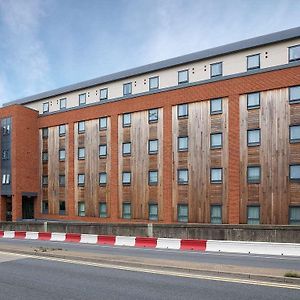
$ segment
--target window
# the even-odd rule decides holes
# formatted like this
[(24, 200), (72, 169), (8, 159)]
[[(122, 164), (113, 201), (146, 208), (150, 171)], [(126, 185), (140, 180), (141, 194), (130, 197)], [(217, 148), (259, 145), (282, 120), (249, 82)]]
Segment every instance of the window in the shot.
[(260, 54), (257, 54), (253, 55), (247, 56), (247, 70), (259, 69), (260, 67)]
[(261, 174), (261, 170), (260, 166), (251, 166), (247, 168), (247, 179), (248, 183), (260, 183)]
[(60, 125), (59, 128), (59, 136), (64, 136), (66, 133), (66, 125), (64, 124), (65, 125)]
[(188, 184), (188, 169), (178, 169), (177, 172), (177, 178), (178, 184)]
[(211, 205), (210, 214), (210, 220), (212, 224), (222, 224), (222, 206), (220, 205)]
[(49, 112), (49, 102), (45, 102), (44, 104), (43, 102), (43, 113), (45, 113)]
[(48, 184), (48, 176), (42, 176), (42, 184), (43, 186), (47, 186)]
[(148, 122), (150, 123), (154, 123), (158, 121), (158, 109), (150, 109), (148, 112)]
[(300, 45), (296, 45), (296, 46), (289, 47), (289, 62), (296, 61), (296, 60), (300, 60)]
[(217, 98), (219, 99), (211, 99), (210, 102), (210, 114), (218, 114), (222, 113), (222, 98)]
[(48, 214), (49, 210), (48, 201), (42, 201), (42, 214)]
[(260, 145), (260, 129), (252, 129), (247, 131), (247, 142), (248, 146), (256, 146)]
[(85, 158), (85, 148), (84, 147), (80, 147), (79, 149), (78, 147), (78, 160), (84, 160)]
[(100, 202), (99, 205), (99, 217), (102, 218), (106, 218), (107, 216), (107, 206), (106, 202)]
[(65, 201), (59, 201), (59, 215), (65, 215), (66, 211)]
[(210, 65), (211, 75), (212, 79), (213, 77), (222, 76), (222, 62), (218, 62), (220, 63), (215, 63)]
[(178, 142), (177, 147), (179, 152), (188, 151), (188, 137), (186, 136), (182, 136), (184, 137), (178, 137), (177, 142)]
[(85, 216), (85, 202), (78, 202), (78, 216)]
[(132, 94), (132, 83), (130, 82), (131, 83), (127, 83), (123, 84), (123, 96), (126, 96)]
[(300, 101), (300, 86), (293, 86), (295, 87), (290, 87), (289, 90), (289, 102), (292, 103), (299, 103)]
[(48, 137), (48, 128), (42, 128), (42, 137), (43, 139), (47, 139)]
[(102, 88), (104, 89), (100, 89), (100, 100), (104, 100), (108, 99), (108, 88)]
[(254, 92), (256, 93), (251, 93), (247, 94), (247, 107), (248, 109), (259, 108), (260, 106), (260, 92)]
[(59, 100), (60, 106), (61, 111), (62, 109), (66, 109), (67, 105), (67, 99), (65, 98), (63, 98)]
[(156, 221), (158, 220), (158, 204), (151, 203), (150, 205), (149, 203), (149, 220)]
[(157, 185), (158, 183), (158, 171), (156, 170), (151, 170), (150, 172), (149, 170), (148, 177), (148, 184), (151, 185)]
[(107, 183), (107, 174), (106, 172), (102, 172), (100, 173), (99, 174), (99, 185), (105, 186)]
[(99, 145), (99, 157), (101, 158), (105, 158), (107, 155), (107, 145), (105, 144), (101, 144), (103, 145)]
[(125, 185), (130, 185), (131, 183), (131, 172), (123, 172), (122, 175), (122, 184)]
[(189, 81), (189, 71), (187, 70), (181, 70), (183, 71), (179, 71), (178, 74), (178, 84), (188, 83)]
[(78, 186), (84, 186), (85, 184), (85, 174), (78, 174)]
[(78, 122), (78, 133), (84, 133), (85, 131), (85, 121), (82, 121)]
[(59, 161), (65, 161), (66, 155), (65, 149), (60, 149), (59, 152)]
[(212, 133), (210, 136), (211, 149), (217, 149), (222, 148), (222, 133)]
[(291, 206), (289, 209), (289, 224), (292, 225), (300, 225), (300, 206)]
[(258, 206), (248, 206), (247, 209), (247, 224), (257, 225), (260, 224), (260, 207)]
[(106, 130), (107, 128), (107, 117), (103, 117), (99, 118), (99, 130)]
[(9, 158), (9, 150), (2, 150), (2, 160), (8, 160)]
[(295, 165), (290, 165), (289, 168), (289, 176), (291, 181), (300, 181), (300, 164), (293, 164)]
[(149, 78), (149, 90), (154, 90), (159, 88), (159, 78), (160, 77), (157, 76)]
[(5, 185), (9, 185), (10, 183), (10, 174), (3, 174), (2, 177), (2, 184)]
[(158, 140), (156, 139), (152, 140), (149, 140), (148, 143), (148, 154), (157, 154), (158, 152)]
[(122, 155), (125, 156), (130, 156), (131, 154), (131, 142), (126, 142), (128, 143), (123, 143), (122, 146)]
[(131, 125), (131, 114), (129, 113), (125, 113), (124, 115), (123, 113), (122, 119), (123, 127), (130, 127)]
[(46, 151), (42, 153), (42, 161), (44, 162), (48, 162), (48, 151), (47, 153)]
[(292, 143), (296, 143), (300, 142), (300, 125), (291, 125), (290, 128), (290, 142)]
[(211, 183), (222, 183), (222, 168), (211, 168)]
[(3, 174), (2, 177), (2, 184), (6, 184), (6, 174)]
[(131, 203), (123, 203), (122, 208), (122, 218), (127, 219), (131, 219)]
[(84, 94), (80, 94), (79, 97), (79, 106), (81, 106), (85, 104), (86, 104), (86, 93), (82, 93)]
[(178, 222), (188, 222), (188, 205), (186, 204), (178, 204), (177, 209), (177, 216)]
[(188, 116), (188, 104), (179, 104), (181, 105), (177, 105), (177, 112), (178, 118), (187, 118)]
[(65, 185), (65, 175), (59, 175), (59, 185), (60, 187), (64, 187)]

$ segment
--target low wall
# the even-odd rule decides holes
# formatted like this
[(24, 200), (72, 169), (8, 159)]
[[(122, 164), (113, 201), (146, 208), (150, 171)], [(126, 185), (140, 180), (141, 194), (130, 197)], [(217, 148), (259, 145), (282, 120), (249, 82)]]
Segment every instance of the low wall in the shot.
[(49, 221), (45, 222), (41, 221), (27, 222), (0, 222), (0, 230), (32, 231), (45, 232), (87, 233), (87, 234), (110, 235), (139, 236), (148, 236), (172, 238), (187, 239), (227, 240), (238, 241), (259, 241), (272, 242), (295, 243), (300, 243), (300, 226), (260, 225), (230, 225), (224, 224), (220, 225), (204, 224), (153, 224), (123, 223), (103, 224), (95, 223), (63, 222)]

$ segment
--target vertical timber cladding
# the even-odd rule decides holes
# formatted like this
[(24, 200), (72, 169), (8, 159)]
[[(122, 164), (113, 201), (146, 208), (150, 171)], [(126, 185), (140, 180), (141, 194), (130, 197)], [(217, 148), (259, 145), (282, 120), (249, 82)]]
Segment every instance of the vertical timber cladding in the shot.
[[(99, 203), (103, 202), (107, 203), (107, 217), (110, 217), (111, 214), (109, 202), (110, 194), (110, 162), (111, 158), (110, 135), (111, 137), (110, 130), (111, 126), (109, 117), (107, 117), (107, 126), (106, 130), (99, 130), (99, 119), (96, 119), (85, 121), (85, 129), (83, 133), (78, 133), (78, 122), (74, 123), (74, 178), (75, 214), (78, 215), (78, 202), (85, 202), (85, 216), (90, 217), (99, 217)], [(103, 145), (107, 144), (107, 153), (106, 157), (99, 157), (99, 145)], [(99, 173), (103, 173), (102, 172), (107, 174), (107, 181), (106, 185), (100, 186), (99, 183)], [(85, 174), (85, 182), (84, 186), (78, 186), (78, 174)], [(83, 148), (85, 148), (85, 159), (78, 159), (78, 148)]]
[[(148, 123), (148, 111), (143, 111), (131, 113), (131, 126), (123, 128), (122, 119), (122, 115), (119, 115), (118, 123), (119, 133), (118, 137), (119, 173), (119, 205), (120, 217), (122, 217), (122, 203), (131, 203), (131, 215), (132, 219), (142, 219), (147, 220), (149, 217), (149, 203), (158, 203), (158, 220), (163, 220), (163, 144), (163, 108), (158, 110), (158, 121), (155, 123)], [(158, 154), (148, 154), (148, 143), (149, 139), (158, 139)], [(149, 170), (158, 170), (158, 185), (148, 185), (148, 174)], [(122, 143), (131, 142), (131, 156), (122, 156)], [(127, 171), (131, 173), (131, 185), (122, 185), (122, 173)]]
[[(216, 204), (222, 205), (222, 222), (227, 223), (228, 214), (227, 210), (228, 192), (228, 98), (222, 98), (223, 113), (215, 115), (210, 115), (210, 101), (204, 101), (193, 103), (189, 103), (188, 112), (189, 110), (188, 119), (177, 119), (177, 106), (173, 106), (172, 111), (173, 145), (173, 205), (173, 220), (177, 221), (177, 204), (188, 204), (189, 222), (206, 223), (210, 223), (210, 206)], [(221, 149), (210, 149), (210, 133), (222, 133), (223, 144)], [(210, 183), (210, 168), (222, 168), (222, 174), (223, 182), (216, 184)], [(177, 182), (177, 169), (189, 169), (189, 181), (187, 185), (179, 185)], [(178, 152), (178, 136), (188, 136), (188, 152)]]
[[(241, 200), (240, 223), (247, 223), (247, 205), (256, 204), (260, 205), (260, 222), (263, 224), (288, 224), (288, 210), (291, 203), (300, 203), (300, 184), (296, 182), (290, 182), (289, 177), (289, 164), (300, 163), (300, 143), (292, 144), (289, 143), (289, 125), (300, 124), (300, 104), (289, 104), (288, 97), (288, 89), (282, 89), (262, 92), (261, 93), (260, 108), (257, 109), (247, 110), (247, 95), (240, 96), (240, 138), (241, 160), (240, 166), (241, 192)], [(260, 183), (247, 183), (247, 167), (253, 165), (261, 165), (261, 179)], [(260, 146), (252, 147), (247, 147), (247, 130), (260, 128), (261, 132), (261, 139)]]

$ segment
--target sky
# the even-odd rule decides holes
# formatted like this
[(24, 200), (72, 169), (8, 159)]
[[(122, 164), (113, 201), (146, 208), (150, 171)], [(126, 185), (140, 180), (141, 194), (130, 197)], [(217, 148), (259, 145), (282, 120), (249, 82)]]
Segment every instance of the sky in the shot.
[(0, 0), (0, 104), (63, 86), (162, 60), (269, 33), (300, 26), (300, 1), (294, 0), (100, 0)]

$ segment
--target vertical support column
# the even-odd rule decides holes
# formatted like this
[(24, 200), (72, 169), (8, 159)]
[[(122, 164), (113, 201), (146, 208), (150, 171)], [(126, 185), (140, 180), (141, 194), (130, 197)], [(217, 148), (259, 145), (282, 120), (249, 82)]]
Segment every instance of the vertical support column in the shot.
[(173, 170), (172, 165), (173, 164), (172, 157), (172, 105), (168, 105), (163, 108), (164, 109), (163, 116), (164, 114), (163, 125), (163, 183), (163, 221), (166, 223), (170, 223), (173, 221), (172, 218), (172, 175)]
[(229, 156), (228, 163), (229, 167), (228, 174), (229, 181), (228, 192), (228, 224), (239, 224), (240, 197), (240, 134), (239, 125), (240, 121), (239, 110), (239, 95), (229, 95), (229, 112), (228, 110), (229, 118)]
[(68, 168), (69, 166), (68, 175), (68, 193), (67, 191), (68, 199), (67, 205), (68, 211), (68, 216), (70, 217), (74, 217), (75, 215), (75, 205), (74, 184), (74, 176), (77, 174), (74, 174), (74, 123), (72, 122), (68, 124), (68, 131), (69, 135), (68, 140), (69, 145), (68, 146)]
[(12, 196), (12, 221), (14, 221), (14, 222), (22, 219), (22, 196), (20, 192), (16, 193)]

